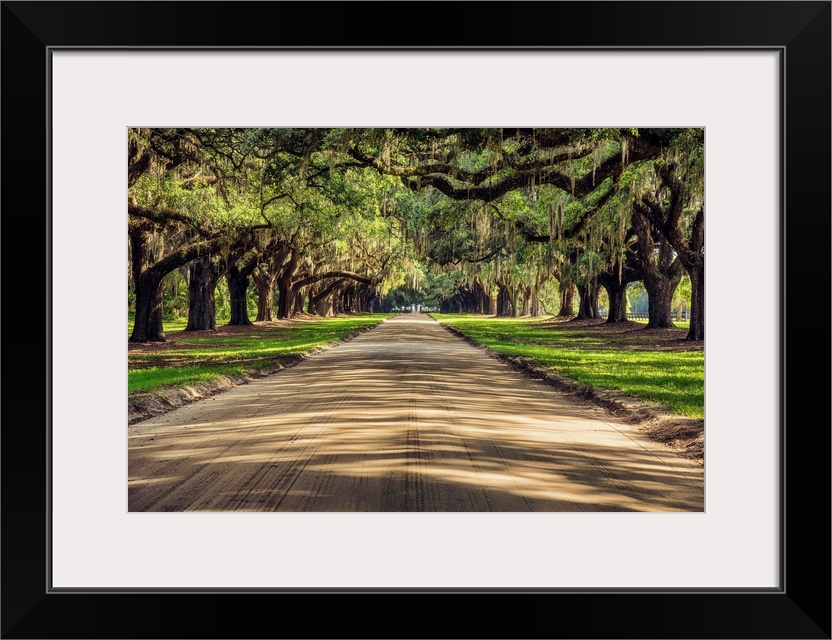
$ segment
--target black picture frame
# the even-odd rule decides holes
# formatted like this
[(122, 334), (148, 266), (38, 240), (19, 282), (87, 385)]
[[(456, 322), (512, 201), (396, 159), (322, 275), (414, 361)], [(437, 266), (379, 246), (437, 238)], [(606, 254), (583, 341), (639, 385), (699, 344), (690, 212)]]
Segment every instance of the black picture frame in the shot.
[[(2, 361), (2, 575), (2, 638), (425, 637), (720, 638), (830, 638), (830, 526), (829, 331), (829, 295), (818, 290), (817, 281), (826, 282), (830, 261), (830, 2), (747, 2), (330, 3), (252, 2), (2, 2), (2, 295), (6, 333)], [(781, 282), (781, 451), (781, 586), (773, 590), (575, 591), (515, 590), (320, 590), (277, 592), (53, 592), (49, 587), (47, 549), (49, 522), (49, 358), (48, 337), (52, 310), (47, 269), (49, 252), (49, 51), (64, 47), (99, 49), (134, 47), (185, 48), (246, 47), (445, 48), (490, 48), (770, 49), (779, 51), (784, 85), (782, 99), (783, 196)], [(366, 14), (379, 11), (386, 28), (380, 31)], [(806, 494), (819, 509), (800, 507)], [(821, 358), (825, 374), (807, 366)], [(311, 605), (319, 615), (300, 615)]]

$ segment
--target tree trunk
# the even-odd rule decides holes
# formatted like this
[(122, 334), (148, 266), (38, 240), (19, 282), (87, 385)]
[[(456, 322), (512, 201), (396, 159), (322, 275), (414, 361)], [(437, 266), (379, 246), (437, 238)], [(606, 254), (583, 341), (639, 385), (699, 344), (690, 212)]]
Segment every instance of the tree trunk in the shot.
[(326, 286), (316, 285), (310, 289), (308, 307), (309, 313), (313, 315), (325, 316), (329, 316), (333, 315), (333, 307), (332, 298), (344, 285), (344, 280), (334, 280)]
[(293, 309), (293, 298), (292, 291), (291, 274), (285, 274), (277, 279), (278, 297), (278, 304), (277, 319), (286, 319), (290, 317)]
[(357, 293), (356, 300), (356, 313), (366, 313), (369, 307), (369, 293), (366, 288), (362, 287)]
[(626, 309), (626, 300), (627, 282), (619, 282), (616, 274), (599, 274), (599, 281), (607, 292), (609, 300), (609, 307), (608, 316), (606, 322), (611, 323), (625, 322), (627, 320)]
[(302, 288), (298, 290), (293, 292), (293, 300), (294, 298), (292, 316), (298, 315), (303, 313), (304, 309), (304, 304), (306, 300), (306, 288)]
[(496, 304), (496, 317), (515, 317), (516, 313), (515, 300), (512, 299), (512, 295), (509, 289), (505, 285), (498, 283), (498, 292)]
[(258, 311), (256, 319), (257, 322), (273, 320), (274, 306), (274, 292), (275, 276), (272, 274), (267, 274), (258, 269), (252, 274), (256, 289), (258, 298)]
[(129, 340), (134, 343), (153, 342), (162, 342), (166, 341), (162, 325), (162, 278), (152, 278), (144, 274), (135, 281), (136, 307), (133, 331)]
[(214, 260), (212, 256), (204, 256), (196, 260), (191, 267), (189, 287), (189, 313), (186, 331), (201, 330), (211, 330), (216, 331), (216, 318), (214, 294), (218, 278), (213, 264)]
[(542, 315), (540, 299), (540, 286), (534, 286), (530, 291), (530, 302), (529, 309), (531, 317), (539, 317)]
[(599, 287), (597, 282), (592, 282), (587, 284), (578, 285), (579, 301), (579, 311), (576, 319), (598, 319), (598, 309)]
[(252, 273), (257, 291), (258, 299), (258, 312), (256, 321), (272, 321), (274, 317), (274, 292), (276, 279), (283, 269), (286, 258), (292, 254), (291, 248), (284, 244), (278, 243), (269, 246), (260, 263)]
[(690, 319), (689, 331), (687, 336), (687, 340), (704, 340), (704, 266), (697, 268), (693, 268), (688, 271), (691, 279), (691, 290), (692, 294), (691, 298)]
[[(647, 329), (658, 328), (673, 328), (672, 315), (672, 301), (674, 292), (680, 281), (684, 272), (681, 262), (666, 239), (652, 229), (648, 219), (635, 206), (632, 217), (633, 229), (638, 240), (638, 258), (642, 273), (644, 286), (648, 296), (648, 319)], [(658, 240), (653, 241), (655, 232)]]
[(306, 313), (310, 315), (317, 315), (315, 301), (319, 294), (321, 289), (320, 285), (317, 284), (310, 287), (306, 301), (307, 308), (306, 309)]
[(165, 274), (156, 273), (152, 274), (147, 271), (148, 254), (147, 247), (148, 234), (145, 230), (135, 229), (129, 233), (131, 253), (131, 265), (136, 297), (136, 306), (134, 318), (134, 327), (129, 342), (163, 342), (167, 339), (164, 334), (162, 322), (162, 282)]
[(626, 286), (618, 288), (607, 289), (609, 301), (609, 307), (607, 323), (627, 322), (626, 306), (627, 302), (626, 295)]
[(638, 219), (648, 220), (661, 231), (664, 237), (675, 251), (681, 264), (691, 277), (692, 292), (691, 309), (691, 322), (687, 338), (691, 340), (700, 340), (704, 338), (704, 207), (700, 207), (686, 233), (684, 229), (683, 216), (686, 191), (685, 180), (676, 175), (676, 164), (668, 163), (658, 169), (663, 185), (669, 189), (669, 200), (666, 205), (655, 198), (643, 197), (641, 203), (634, 202), (633, 227)]
[(477, 313), (487, 315), (493, 313), (494, 301), (492, 297), (488, 294), (481, 285), (478, 290)]
[(333, 294), (331, 293), (326, 295), (320, 296), (314, 299), (310, 296), (310, 305), (313, 309), (309, 313), (320, 316), (325, 317), (333, 315)]
[(560, 305), (558, 315), (558, 317), (570, 317), (574, 315), (574, 293), (575, 289), (573, 284), (569, 283), (565, 285), (561, 284), (560, 291)]
[(354, 287), (350, 286), (344, 290), (342, 297), (342, 309), (343, 313), (349, 314), (353, 313), (354, 308), (354, 304), (355, 294)]
[(645, 286), (648, 296), (648, 323), (646, 328), (671, 328), (675, 327), (672, 321), (672, 301), (675, 288), (678, 284), (679, 280), (675, 279), (662, 278), (653, 280), (649, 285), (645, 280)]
[(288, 261), (283, 267), (277, 279), (278, 297), (278, 308), (277, 315), (278, 319), (286, 319), (292, 316), (294, 308), (294, 288), (292, 282), (300, 257), (293, 251)]
[(250, 325), (252, 324), (248, 316), (247, 301), (247, 293), (250, 283), (249, 277), (240, 271), (237, 266), (233, 266), (226, 275), (230, 296), (230, 310), (231, 316), (228, 325)]
[(472, 284), (472, 290), (475, 296), (474, 307), (474, 313), (483, 314), (487, 314), (491, 313), (492, 303), (491, 297), (485, 288), (479, 276), (476, 276)]
[(531, 316), (531, 305), (532, 287), (529, 285), (520, 285), (522, 286), (517, 288), (522, 291), (523, 297), (522, 316)]

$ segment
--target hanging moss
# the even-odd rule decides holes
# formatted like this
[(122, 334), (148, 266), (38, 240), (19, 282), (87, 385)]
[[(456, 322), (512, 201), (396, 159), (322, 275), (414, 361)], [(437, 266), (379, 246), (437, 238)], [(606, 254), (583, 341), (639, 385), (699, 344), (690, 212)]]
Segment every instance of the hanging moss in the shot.
[(600, 146), (596, 146), (596, 147), (593, 151), (592, 157), (593, 161), (592, 180), (593, 187), (596, 183), (596, 172), (601, 163), (602, 157), (602, 149)]

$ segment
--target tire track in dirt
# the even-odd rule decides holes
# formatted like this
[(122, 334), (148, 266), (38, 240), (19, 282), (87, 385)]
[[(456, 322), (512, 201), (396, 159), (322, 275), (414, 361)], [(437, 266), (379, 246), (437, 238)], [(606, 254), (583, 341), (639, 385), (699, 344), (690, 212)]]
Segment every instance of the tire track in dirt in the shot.
[[(285, 444), (279, 445), (271, 434), (250, 438), (235, 438), (229, 445), (214, 450), (212, 461), (199, 465), (177, 459), (156, 471), (162, 474), (179, 473), (180, 481), (164, 493), (142, 500), (140, 495), (130, 495), (131, 510), (167, 511), (176, 510), (183, 500), (189, 503), (188, 510), (259, 510), (264, 501), (253, 497), (257, 491), (266, 490), (271, 495), (265, 505), (270, 507), (275, 495), (281, 495), (281, 481), (292, 474), (293, 469), (299, 465), (301, 471), (313, 451), (319, 435), (324, 431), (333, 418), (322, 413), (312, 417), (287, 438)], [(246, 450), (265, 449), (271, 459), (242, 473), (241, 465), (223, 464), (223, 460), (245, 457)], [(343, 405), (355, 384), (340, 392), (337, 398), (324, 406), (322, 411), (333, 413)], [(211, 419), (211, 412), (198, 414), (197, 420)], [(284, 472), (282, 461), (284, 456), (289, 456), (288, 469)], [(309, 442), (295, 453), (290, 453), (298, 443)], [(265, 409), (254, 413), (254, 416), (268, 414)], [(301, 405), (300, 400), (285, 408), (290, 408)], [(276, 475), (272, 470), (277, 466), (282, 472)], [(183, 463), (191, 467), (186, 471), (181, 470)], [(223, 487), (219, 492), (212, 491), (212, 487)], [(294, 481), (290, 481), (284, 492), (290, 488)], [(268, 485), (270, 475), (272, 479)]]
[(390, 320), (344, 344), (314, 356), (295, 367), (128, 428), (128, 506), (130, 511), (532, 511), (703, 510), (703, 468), (647, 440), (626, 424), (618, 424), (596, 407), (529, 379), (482, 353), (422, 314), (407, 314)]

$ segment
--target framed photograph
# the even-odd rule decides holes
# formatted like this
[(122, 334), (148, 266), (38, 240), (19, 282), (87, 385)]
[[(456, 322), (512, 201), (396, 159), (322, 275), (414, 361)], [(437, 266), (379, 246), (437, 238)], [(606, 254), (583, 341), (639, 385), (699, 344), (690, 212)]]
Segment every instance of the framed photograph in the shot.
[[(829, 297), (808, 286), (830, 265), (830, 2), (813, 2), (357, 3), (262, 3), (4, 2), (2, 7), (5, 362), (5, 422), (2, 434), (2, 636), (10, 638), (495, 636), (511, 637), (830, 638), (829, 368), (813, 366), (829, 354), (828, 325)], [(124, 203), (128, 127), (613, 127), (704, 128), (708, 256), (705, 297), (705, 508), (673, 513), (214, 513), (138, 513), (127, 500), (125, 304), (127, 280)], [(304, 602), (321, 610), (314, 620), (295, 614)], [(15, 322), (17, 308), (28, 321), (22, 337)], [(388, 627), (401, 613), (402, 629)]]

